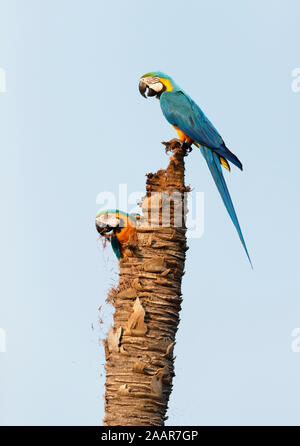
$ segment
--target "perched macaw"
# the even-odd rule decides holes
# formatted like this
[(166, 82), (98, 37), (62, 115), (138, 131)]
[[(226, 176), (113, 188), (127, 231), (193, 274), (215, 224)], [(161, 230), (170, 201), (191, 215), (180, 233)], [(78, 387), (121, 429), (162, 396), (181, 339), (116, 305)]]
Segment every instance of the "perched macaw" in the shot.
[(134, 242), (136, 234), (136, 221), (140, 216), (137, 214), (128, 214), (124, 212), (118, 210), (114, 210), (110, 210), (100, 211), (96, 217), (96, 228), (100, 235), (110, 240), (114, 252), (118, 260), (126, 256), (124, 248), (124, 245), (129, 242)]
[(242, 165), (238, 158), (227, 148), (221, 136), (199, 107), (174, 81), (171, 77), (161, 72), (150, 72), (140, 77), (139, 88), (140, 92), (145, 98), (155, 96), (159, 99), (162, 111), (168, 122), (174, 127), (177, 132), (182, 145), (189, 147), (193, 144), (199, 147), (206, 161), (226, 208), (237, 231), (251, 265), (251, 261), (242, 233), (234, 207), (222, 172), (221, 165), (230, 171), (229, 161), (242, 170)]

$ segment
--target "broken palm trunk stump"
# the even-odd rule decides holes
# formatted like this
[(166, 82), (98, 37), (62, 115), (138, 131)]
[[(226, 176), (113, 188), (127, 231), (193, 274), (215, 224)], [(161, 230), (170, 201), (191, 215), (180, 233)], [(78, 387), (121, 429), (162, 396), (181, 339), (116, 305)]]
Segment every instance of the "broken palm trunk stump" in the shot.
[(119, 285), (109, 293), (109, 298), (115, 309), (113, 323), (104, 342), (106, 359), (105, 412), (104, 425), (111, 426), (119, 425), (124, 426), (159, 426), (164, 425), (174, 375), (174, 364), (173, 349), (179, 321), (179, 314), (181, 307), (181, 283), (184, 272), (185, 254), (187, 249), (185, 219), (187, 211), (186, 207), (187, 189), (184, 180), (184, 159), (186, 152), (177, 141), (172, 141), (164, 145), (173, 152), (167, 170), (159, 170), (156, 174), (147, 174), (146, 193), (141, 204), (144, 215), (137, 224), (137, 238), (135, 247), (129, 246), (126, 250), (126, 257), (120, 260), (120, 276)]

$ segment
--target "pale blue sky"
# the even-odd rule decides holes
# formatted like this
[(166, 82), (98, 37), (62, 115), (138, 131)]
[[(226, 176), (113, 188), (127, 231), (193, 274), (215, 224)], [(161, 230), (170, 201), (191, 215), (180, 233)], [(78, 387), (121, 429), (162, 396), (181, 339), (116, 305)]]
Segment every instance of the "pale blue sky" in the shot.
[(300, 5), (298, 0), (204, 1), (123, 1), (107, 2), (100, 0), (0, 0), (0, 65), (7, 73), (7, 93), (0, 93), (1, 199), (1, 242), (0, 327), (7, 331), (7, 353), (0, 353), (0, 424), (100, 425), (103, 414), (103, 352), (99, 345), (104, 335), (98, 324), (98, 306), (103, 304), (107, 290), (116, 279), (117, 265), (110, 250), (102, 252), (94, 227), (97, 194), (105, 190), (117, 192), (119, 183), (128, 183), (128, 192), (143, 191), (146, 173), (166, 166), (167, 160), (160, 142), (175, 135), (163, 117), (156, 100), (145, 102), (137, 90), (139, 76), (151, 70), (161, 70), (171, 75), (200, 105), (221, 133), (228, 146), (244, 163), (244, 173), (234, 168), (227, 179), (254, 266), (252, 271), (201, 155), (195, 151), (187, 158), (187, 181), (194, 189), (205, 193), (205, 231), (202, 238), (190, 240), (183, 286), (183, 304), (176, 348), (176, 377), (170, 403), (168, 424), (178, 425), (225, 424), (299, 424), (300, 396), (300, 353), (291, 352), (292, 330), (300, 326), (299, 231), (300, 93), (292, 92), (292, 69), (299, 67)]

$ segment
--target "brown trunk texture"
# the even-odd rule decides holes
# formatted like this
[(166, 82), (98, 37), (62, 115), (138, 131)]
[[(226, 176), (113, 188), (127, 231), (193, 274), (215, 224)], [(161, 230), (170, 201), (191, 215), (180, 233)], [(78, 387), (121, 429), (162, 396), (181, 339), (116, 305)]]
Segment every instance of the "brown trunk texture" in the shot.
[[(141, 204), (144, 215), (137, 224), (137, 240), (126, 249), (127, 256), (120, 261), (120, 278), (118, 286), (110, 291), (108, 299), (115, 308), (113, 324), (104, 343), (106, 360), (105, 411), (104, 425), (111, 426), (159, 426), (164, 425), (169, 398), (172, 388), (172, 380), (175, 375), (173, 351), (181, 306), (181, 283), (184, 272), (185, 254), (187, 249), (185, 220), (186, 214), (186, 196), (189, 189), (185, 186), (184, 175), (184, 150), (174, 141), (171, 145), (173, 154), (166, 170), (159, 170), (156, 174), (147, 174), (146, 193)], [(169, 206), (162, 204), (169, 199), (171, 193), (170, 221), (168, 225), (168, 212), (161, 212)]]

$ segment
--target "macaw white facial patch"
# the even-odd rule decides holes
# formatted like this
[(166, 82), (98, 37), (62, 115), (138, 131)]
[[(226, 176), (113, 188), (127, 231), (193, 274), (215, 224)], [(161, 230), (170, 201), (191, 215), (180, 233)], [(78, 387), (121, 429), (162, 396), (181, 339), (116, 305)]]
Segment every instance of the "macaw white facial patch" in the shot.
[(154, 77), (148, 76), (150, 77), (143, 78), (142, 81), (153, 90), (158, 93), (163, 89), (163, 85), (158, 77)]
[(97, 218), (97, 224), (103, 226), (103, 227), (108, 226), (115, 228), (115, 227), (119, 226), (120, 222), (120, 220), (113, 215), (109, 214), (103, 214), (98, 217)]

